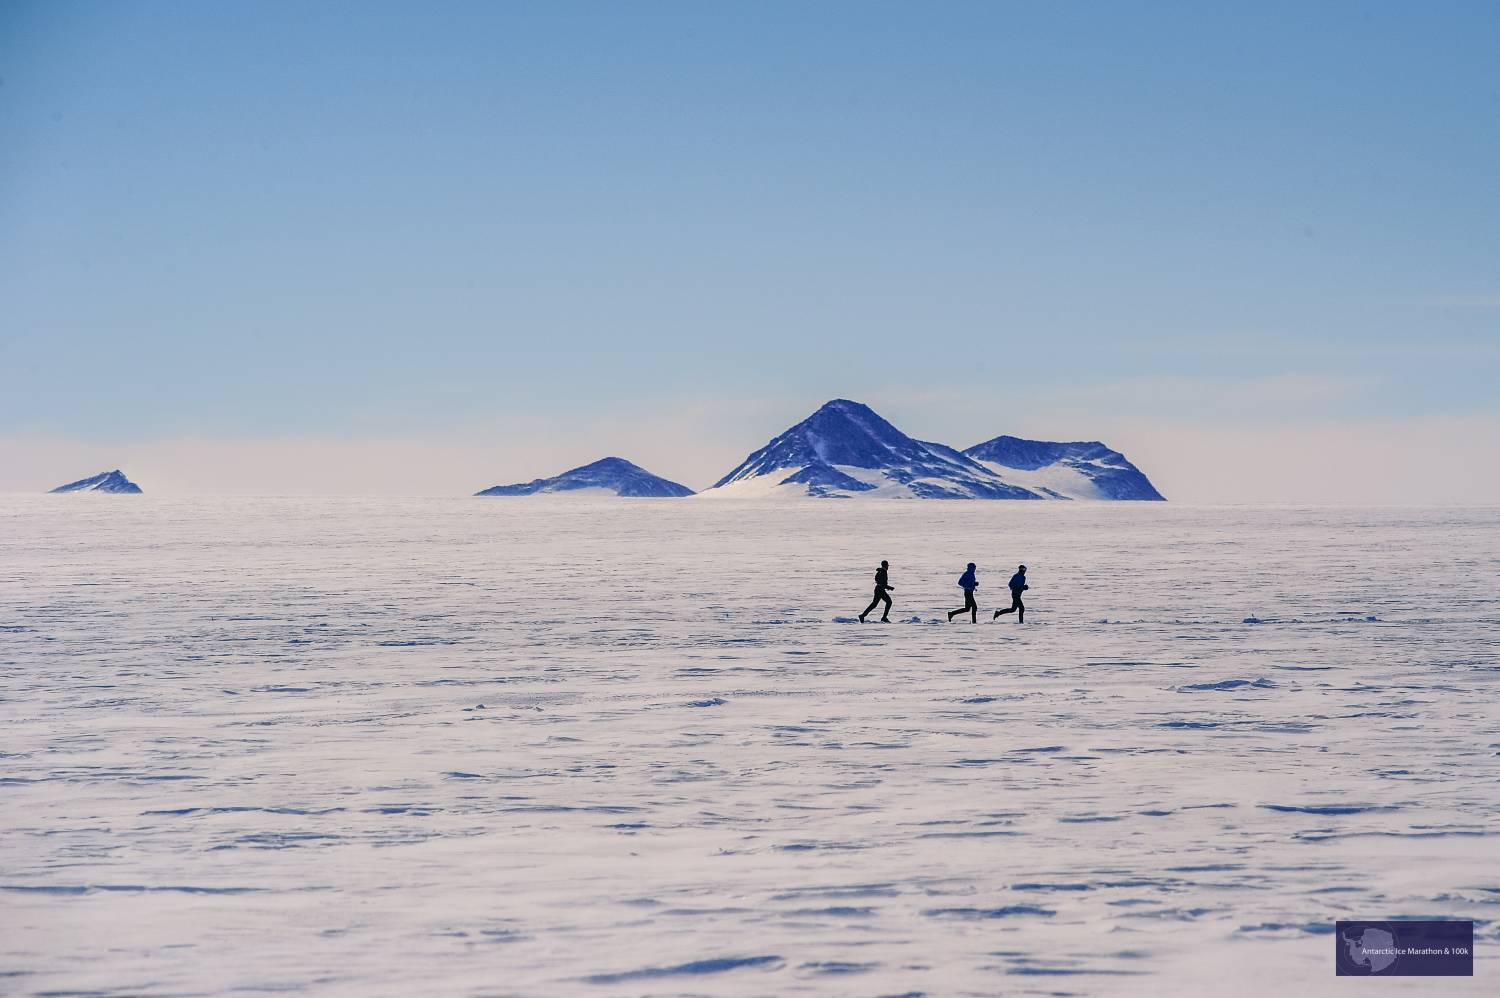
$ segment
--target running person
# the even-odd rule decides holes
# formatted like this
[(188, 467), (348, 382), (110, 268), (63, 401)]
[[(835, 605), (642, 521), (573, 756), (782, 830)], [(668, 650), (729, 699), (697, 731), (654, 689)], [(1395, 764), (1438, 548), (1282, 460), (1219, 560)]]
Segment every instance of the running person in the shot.
[(974, 591), (978, 588), (975, 563), (968, 563), (966, 570), (960, 578), (957, 584), (963, 589), (965, 596), (965, 604), (962, 608), (953, 610), (948, 612), (948, 621), (951, 622), (955, 616), (967, 612), (971, 613), (971, 623), (977, 623), (977, 604), (975, 600)]
[(862, 624), (867, 615), (871, 612), (883, 601), (885, 605), (882, 616), (881, 622), (889, 622), (888, 614), (892, 606), (892, 601), (888, 593), (893, 590), (888, 581), (888, 562), (883, 559), (875, 573), (874, 597), (866, 610), (859, 615), (859, 619)]
[(1008, 584), (1011, 593), (1012, 601), (1011, 607), (1001, 610), (996, 610), (992, 619), (997, 619), (1000, 615), (1015, 612), (1018, 616), (1018, 622), (1024, 623), (1024, 606), (1020, 595), (1030, 587), (1026, 582), (1026, 565), (1020, 565), (1017, 572), (1013, 575)]

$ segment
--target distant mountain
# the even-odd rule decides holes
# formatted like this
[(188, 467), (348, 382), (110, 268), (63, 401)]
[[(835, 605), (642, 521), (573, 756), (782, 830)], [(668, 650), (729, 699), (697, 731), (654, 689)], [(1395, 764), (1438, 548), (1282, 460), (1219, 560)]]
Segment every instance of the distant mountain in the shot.
[(707, 497), (922, 498), (945, 499), (1162, 499), (1143, 474), (1120, 454), (1097, 443), (1055, 443), (1000, 437), (962, 452), (942, 444), (920, 441), (906, 435), (862, 403), (837, 398), (769, 442), (700, 496)]
[(1027, 440), (1010, 436), (1001, 436), (966, 449), (963, 453), (1013, 482), (1042, 492), (1057, 493), (1068, 498), (1164, 501), (1163, 497), (1142, 472), (1121, 454), (1098, 442), (1051, 442)]
[(918, 441), (907, 436), (862, 403), (836, 398), (768, 443), (701, 495), (730, 497), (803, 496), (822, 498), (846, 498), (856, 496), (956, 499), (1038, 499), (1044, 496), (1010, 484), (989, 469), (950, 447)]
[(120, 470), (113, 470), (57, 487), (51, 493), (94, 492), (122, 494), (142, 494), (141, 488), (127, 479)]
[(611, 495), (626, 497), (682, 497), (694, 495), (693, 491), (682, 485), (651, 474), (633, 463), (616, 457), (608, 457), (594, 463), (570, 470), (552, 478), (534, 480), (527, 483), (497, 486), (478, 492), (476, 496), (527, 496), (540, 494)]

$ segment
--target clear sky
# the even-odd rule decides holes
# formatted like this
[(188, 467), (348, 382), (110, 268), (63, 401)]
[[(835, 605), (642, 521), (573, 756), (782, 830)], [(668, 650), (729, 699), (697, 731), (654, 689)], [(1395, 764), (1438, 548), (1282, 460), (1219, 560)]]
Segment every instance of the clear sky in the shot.
[(153, 492), (459, 492), (548, 474), (613, 452), (699, 488), (831, 396), (861, 399), (914, 435), (963, 447), (1001, 433), (1105, 441), (1138, 461), (1172, 499), (1500, 501), (1500, 3), (767, 3), (0, 2), (0, 491), (33, 491), (117, 465)]

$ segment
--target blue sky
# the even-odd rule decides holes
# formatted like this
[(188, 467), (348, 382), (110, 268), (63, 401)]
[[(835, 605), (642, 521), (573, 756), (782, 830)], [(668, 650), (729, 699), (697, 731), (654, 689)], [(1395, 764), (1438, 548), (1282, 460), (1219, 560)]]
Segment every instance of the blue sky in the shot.
[[(359, 462), (398, 463), (444, 450), (420, 471), (438, 492), (552, 473), (610, 450), (701, 487), (830, 396), (858, 397), (916, 435), (964, 446), (1003, 432), (1101, 439), (1152, 462), (1181, 495), (1212, 500), (1245, 494), (1199, 451), (1240, 447), (1260, 480), (1286, 479), (1256, 498), (1395, 499), (1425, 461), (1500, 464), (1500, 63), (1500, 7), (1493, 3), (901, 3), (6, 3), (0, 5), (0, 451), (0, 487), (26, 490), (134, 459), (177, 488), (212, 492), (202, 453), (258, 455), (280, 491), (429, 491), (408, 476), (361, 477)], [(1318, 480), (1317, 450), (1383, 438), (1383, 476)], [(1441, 498), (1500, 500), (1500, 476), (1468, 470)], [(276, 466), (277, 448), (313, 448), (312, 470)], [(1478, 436), (1445, 453), (1433, 435)]]

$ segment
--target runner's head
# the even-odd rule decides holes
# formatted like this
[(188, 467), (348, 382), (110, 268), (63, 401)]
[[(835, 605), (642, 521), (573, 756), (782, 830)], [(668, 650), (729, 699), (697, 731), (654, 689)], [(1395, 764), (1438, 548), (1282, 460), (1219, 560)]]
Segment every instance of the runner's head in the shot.
[(1020, 565), (1018, 570), (1022, 575), (1027, 571), (1025, 564)]
[(884, 560), (882, 560), (881, 565), (882, 568), (888, 568), (888, 561)]
[(967, 564), (967, 568), (970, 570), (976, 569), (976, 564), (971, 562)]

